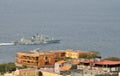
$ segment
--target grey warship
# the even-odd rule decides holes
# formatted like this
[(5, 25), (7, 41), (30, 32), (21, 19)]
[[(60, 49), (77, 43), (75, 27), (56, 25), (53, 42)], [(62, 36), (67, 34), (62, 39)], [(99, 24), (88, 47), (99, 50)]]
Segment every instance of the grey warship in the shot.
[(49, 37), (44, 35), (39, 35), (37, 34), (35, 35), (30, 38), (21, 38), (20, 40), (14, 41), (14, 44), (29, 45), (33, 45), (44, 44), (55, 43), (59, 43), (60, 41), (60, 40), (52, 38)]

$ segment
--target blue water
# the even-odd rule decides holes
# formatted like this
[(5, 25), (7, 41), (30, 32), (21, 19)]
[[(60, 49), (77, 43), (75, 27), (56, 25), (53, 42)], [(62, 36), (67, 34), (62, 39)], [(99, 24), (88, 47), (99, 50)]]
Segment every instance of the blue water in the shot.
[(15, 61), (16, 53), (19, 51), (29, 51), (34, 49), (39, 48), (42, 50), (53, 50), (57, 49), (59, 50), (64, 49), (68, 49), (83, 50), (88, 51), (95, 50), (101, 52), (102, 57), (108, 57), (113, 56), (120, 57), (120, 0), (0, 0), (0, 42), (8, 42), (16, 40), (21, 38), (22, 37), (30, 37), (37, 33), (42, 34), (48, 35), (51, 37), (58, 38), (56, 39), (61, 39), (61, 42), (59, 44), (39, 45), (26, 45), (6, 46), (0, 46), (0, 63), (8, 62), (12, 62)]

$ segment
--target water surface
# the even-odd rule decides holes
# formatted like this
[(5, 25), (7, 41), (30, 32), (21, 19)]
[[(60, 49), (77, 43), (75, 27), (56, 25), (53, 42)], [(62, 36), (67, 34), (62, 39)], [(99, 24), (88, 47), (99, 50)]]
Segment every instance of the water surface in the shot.
[(50, 37), (54, 37), (62, 40), (59, 44), (39, 45), (26, 45), (6, 46), (0, 46), (0, 63), (7, 62), (15, 61), (15, 57), (17, 52), (20, 51), (29, 51), (34, 49), (39, 48), (42, 50), (46, 50), (65, 49), (76, 49), (88, 51), (95, 50), (101, 52), (101, 53), (103, 57), (115, 56), (120, 57), (120, 8), (120, 0), (0, 0), (0, 42), (8, 42), (16, 40), (21, 38), (22, 37), (30, 37), (37, 33), (42, 34), (49, 35)]

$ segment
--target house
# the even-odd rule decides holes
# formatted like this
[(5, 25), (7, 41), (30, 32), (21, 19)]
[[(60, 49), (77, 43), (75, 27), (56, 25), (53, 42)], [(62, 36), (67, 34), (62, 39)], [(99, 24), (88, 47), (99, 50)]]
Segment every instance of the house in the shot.
[(78, 59), (79, 57), (79, 52), (71, 50), (66, 50), (66, 55), (65, 56), (70, 58), (74, 58)]
[(55, 55), (56, 57), (55, 53), (51, 52), (52, 53), (48, 52), (44, 52), (39, 54), (38, 67), (53, 67), (55, 63)]
[(71, 73), (71, 66), (67, 65), (60, 67), (60, 75), (64, 75), (62, 76), (66, 75), (70, 75)]
[(54, 66), (55, 72), (59, 74), (60, 74), (60, 68), (63, 67), (66, 62), (67, 61), (61, 60), (57, 62), (56, 62)]
[(66, 55), (64, 56), (75, 59), (79, 59), (81, 57), (79, 56), (83, 54), (88, 55), (92, 55), (94, 53), (85, 51), (75, 50), (66, 50)]
[(25, 66), (23, 65), (27, 66), (25, 65), (29, 66), (33, 66), (31, 67), (38, 66), (39, 53), (29, 52), (18, 52), (16, 56), (16, 65), (19, 66)]
[(71, 69), (78, 69), (78, 67), (80, 64), (80, 62), (78, 61), (72, 61), (71, 64)]
[(95, 66), (98, 67), (103, 67), (102, 70), (109, 72), (118, 72), (119, 70), (120, 65), (120, 61), (114, 61), (106, 60), (102, 60), (98, 62), (95, 62)]

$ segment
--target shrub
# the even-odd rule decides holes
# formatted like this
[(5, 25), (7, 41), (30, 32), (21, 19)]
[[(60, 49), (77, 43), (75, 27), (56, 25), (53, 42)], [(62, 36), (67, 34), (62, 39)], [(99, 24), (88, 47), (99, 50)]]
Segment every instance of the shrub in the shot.
[(116, 57), (109, 57), (107, 58), (103, 58), (106, 60), (116, 61), (120, 61), (120, 58)]
[(2, 74), (6, 72), (11, 72), (16, 70), (16, 68), (15, 64), (10, 62), (11, 63), (6, 63), (0, 64), (0, 73)]

